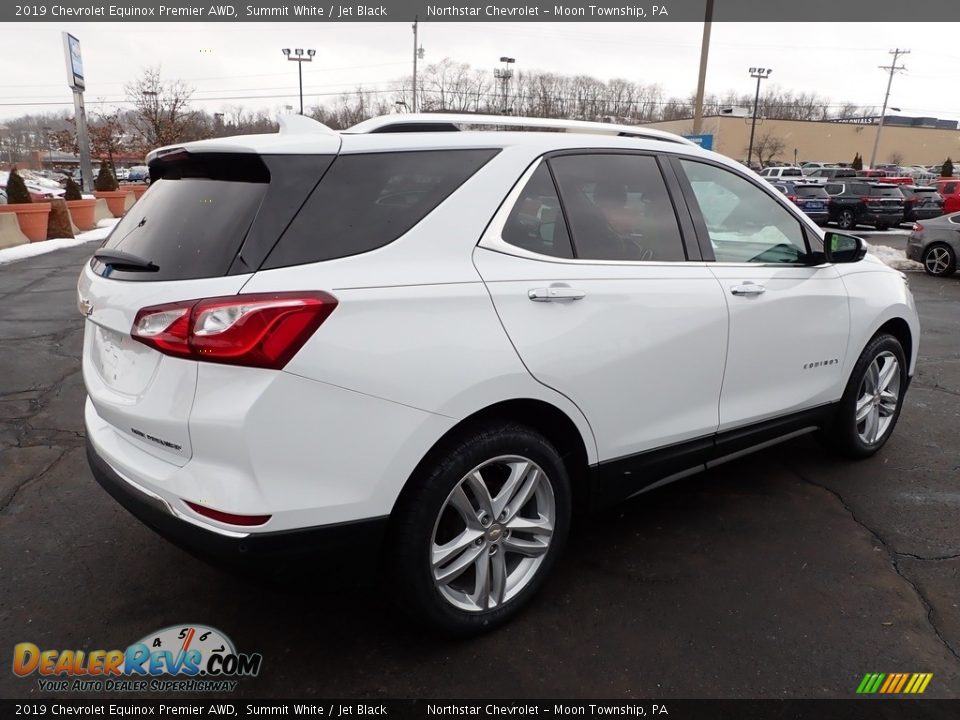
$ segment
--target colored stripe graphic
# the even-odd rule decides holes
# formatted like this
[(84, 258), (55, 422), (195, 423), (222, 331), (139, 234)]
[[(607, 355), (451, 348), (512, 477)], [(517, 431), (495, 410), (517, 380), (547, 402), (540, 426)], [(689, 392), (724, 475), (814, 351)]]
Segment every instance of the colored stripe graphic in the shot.
[(856, 694), (923, 694), (932, 679), (932, 673), (867, 673), (863, 677), (856, 690)]

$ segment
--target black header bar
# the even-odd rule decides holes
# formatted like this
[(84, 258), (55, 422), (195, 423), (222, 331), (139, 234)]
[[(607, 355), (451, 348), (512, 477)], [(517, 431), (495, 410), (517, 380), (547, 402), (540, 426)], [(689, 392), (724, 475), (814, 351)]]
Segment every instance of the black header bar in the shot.
[[(659, 0), (655, 1), (580, 0), (572, 2), (544, 2), (536, 0), (443, 0), (436, 2), (421, 0), (387, 0), (366, 2), (271, 0), (253, 2), (185, 0), (36, 0), (22, 3), (5, 0), (0, 4), (0, 21), (73, 23), (82, 22), (349, 22), (392, 21), (495, 22), (703, 22), (706, 0)], [(960, 3), (956, 0), (925, 0), (921, 3), (901, 0), (719, 0), (715, 3), (713, 20), (717, 22), (935, 22), (940, 23), (960, 21)]]

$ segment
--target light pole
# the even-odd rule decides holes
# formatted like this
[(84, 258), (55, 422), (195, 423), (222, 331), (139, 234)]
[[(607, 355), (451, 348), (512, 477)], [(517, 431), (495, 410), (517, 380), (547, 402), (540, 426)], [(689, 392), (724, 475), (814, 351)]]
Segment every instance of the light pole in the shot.
[(311, 62), (316, 53), (315, 49), (308, 49), (305, 51), (301, 48), (297, 48), (292, 51), (288, 48), (284, 48), (281, 52), (286, 56), (288, 61), (293, 61), (298, 63), (299, 92), (300, 108), (300, 114), (304, 115), (303, 100), (302, 63), (307, 62)]
[(501, 82), (502, 90), (502, 114), (507, 114), (508, 91), (510, 79), (513, 77), (513, 71), (510, 66), (516, 62), (515, 58), (502, 56), (500, 62), (504, 63), (504, 68), (494, 68), (494, 77)]
[(757, 78), (757, 85), (751, 127), (751, 132), (748, 150), (747, 165), (750, 166), (752, 155), (759, 98), (760, 86), (761, 80), (767, 79), (772, 72), (771, 68), (763, 68), (751, 67), (749, 70), (751, 78)]

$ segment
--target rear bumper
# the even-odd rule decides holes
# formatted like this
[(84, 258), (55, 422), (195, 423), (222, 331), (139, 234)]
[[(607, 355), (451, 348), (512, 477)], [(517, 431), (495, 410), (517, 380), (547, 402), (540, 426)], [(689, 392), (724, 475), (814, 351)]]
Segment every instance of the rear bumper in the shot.
[(87, 443), (87, 458), (94, 478), (111, 496), (139, 520), (162, 536), (188, 552), (215, 563), (238, 564), (309, 556), (311, 561), (327, 567), (364, 567), (368, 569), (377, 565), (389, 518), (376, 518), (301, 529), (258, 533), (235, 533), (228, 535), (206, 529), (182, 518), (160, 497), (146, 492), (124, 479), (101, 457), (88, 438)]
[(904, 216), (904, 220), (921, 220), (935, 218), (944, 214), (942, 208), (934, 208), (930, 209), (924, 208), (919, 208), (906, 211)]
[(813, 222), (820, 224), (825, 224), (829, 219), (829, 213), (826, 209), (821, 211), (813, 210), (807, 211), (803, 211)]
[(903, 212), (876, 212), (868, 211), (863, 213), (859, 221), (866, 224), (887, 223), (885, 224), (896, 225), (903, 221)]

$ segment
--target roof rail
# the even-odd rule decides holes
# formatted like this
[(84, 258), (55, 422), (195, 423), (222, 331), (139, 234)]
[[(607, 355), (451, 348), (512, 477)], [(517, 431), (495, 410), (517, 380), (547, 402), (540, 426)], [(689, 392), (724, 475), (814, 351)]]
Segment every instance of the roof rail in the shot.
[(419, 113), (415, 114), (392, 114), (369, 119), (340, 132), (351, 134), (360, 134), (398, 132), (435, 132), (457, 130), (462, 126), (503, 126), (509, 128), (522, 128), (552, 130), (561, 130), (565, 132), (610, 135), (649, 139), (697, 146), (694, 142), (673, 133), (646, 127), (573, 120), (495, 115), (443, 113)]
[(280, 134), (322, 134), (335, 135), (336, 131), (310, 117), (296, 114), (280, 114), (277, 119), (278, 121)]

